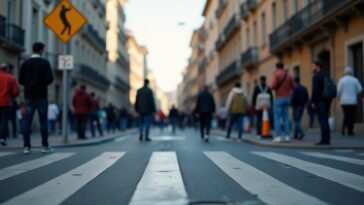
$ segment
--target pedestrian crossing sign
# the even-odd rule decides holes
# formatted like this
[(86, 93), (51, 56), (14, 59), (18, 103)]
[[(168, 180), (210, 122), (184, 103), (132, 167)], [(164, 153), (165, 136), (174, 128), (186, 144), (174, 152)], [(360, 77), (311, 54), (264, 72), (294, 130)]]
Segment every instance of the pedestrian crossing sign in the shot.
[(76, 7), (71, 4), (68, 0), (62, 0), (54, 9), (54, 10), (45, 17), (43, 21), (46, 26), (51, 29), (62, 42), (67, 43), (74, 35), (78, 33), (81, 28), (87, 23), (87, 19), (78, 11)]

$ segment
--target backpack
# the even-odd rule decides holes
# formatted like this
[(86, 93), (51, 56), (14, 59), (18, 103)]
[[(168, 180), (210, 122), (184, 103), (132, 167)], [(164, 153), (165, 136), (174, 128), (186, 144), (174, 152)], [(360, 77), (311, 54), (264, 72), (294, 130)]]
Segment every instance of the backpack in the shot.
[(245, 97), (243, 94), (234, 94), (231, 104), (230, 108), (230, 112), (236, 114), (242, 114), (246, 113), (246, 111), (247, 105)]
[(268, 92), (268, 86), (267, 86), (264, 91), (261, 85), (259, 85), (259, 88), (261, 92), (257, 95), (257, 97), (255, 109), (261, 111), (259, 110), (263, 110), (265, 108), (270, 109), (271, 107), (271, 97)]
[(322, 95), (324, 98), (331, 99), (335, 98), (337, 95), (337, 89), (335, 84), (331, 77), (327, 75), (325, 75), (324, 78), (324, 83)]

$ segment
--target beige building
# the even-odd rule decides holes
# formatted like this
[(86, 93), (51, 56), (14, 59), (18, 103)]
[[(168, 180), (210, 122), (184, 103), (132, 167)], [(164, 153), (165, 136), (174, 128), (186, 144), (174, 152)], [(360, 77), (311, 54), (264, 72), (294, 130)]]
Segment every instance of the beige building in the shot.
[(150, 87), (153, 91), (157, 110), (161, 110), (166, 114), (168, 113), (169, 109), (169, 101), (168, 97), (164, 91), (159, 87), (155, 75), (152, 70), (148, 70), (147, 74), (147, 78), (150, 82)]
[(129, 94), (130, 87), (129, 84), (129, 74), (130, 70), (129, 55), (126, 49), (126, 45), (128, 40), (126, 33), (125, 26), (126, 17), (124, 11), (124, 7), (126, 3), (126, 0), (106, 0), (106, 15), (108, 26), (106, 45), (108, 53), (107, 74), (108, 78), (111, 83), (107, 95), (107, 102), (113, 103), (116, 107), (120, 108), (125, 107), (130, 107)]
[(128, 39), (127, 50), (129, 55), (130, 69), (129, 79), (130, 85), (130, 91), (129, 96), (130, 102), (133, 106), (134, 105), (136, 98), (137, 90), (143, 86), (144, 82), (145, 74), (145, 70), (147, 53), (148, 53), (146, 48), (138, 44), (138, 43), (135, 38), (130, 31), (129, 33), (128, 31)]
[[(364, 1), (356, 0), (330, 1), (318, 0), (224, 0), (218, 1), (208, 0), (203, 13), (205, 20), (203, 26), (208, 32), (208, 36), (204, 46), (207, 61), (218, 61), (218, 75), (213, 74), (208, 75), (209, 71), (214, 72), (214, 63), (207, 63), (207, 72), (206, 83), (211, 86), (213, 75), (216, 77), (218, 103), (223, 103), (234, 82), (240, 81), (247, 90), (250, 96), (261, 74), (267, 76), (269, 84), (271, 80), (271, 76), (274, 71), (274, 66), (277, 61), (282, 61), (291, 74), (300, 77), (303, 84), (311, 91), (312, 77), (311, 62), (316, 59), (323, 61), (326, 72), (337, 82), (342, 75), (344, 66), (352, 66), (358, 79), (363, 83), (363, 52), (364, 26), (363, 9)], [(336, 120), (336, 128), (340, 129), (342, 121), (342, 113), (337, 102), (332, 110), (332, 115)], [(362, 93), (356, 118), (359, 124), (363, 125), (364, 111)], [(218, 35), (215, 46), (212, 50), (211, 42)], [(217, 57), (212, 57), (214, 50), (218, 53)], [(214, 18), (218, 19), (215, 27)], [(362, 130), (364, 126), (356, 126)]]

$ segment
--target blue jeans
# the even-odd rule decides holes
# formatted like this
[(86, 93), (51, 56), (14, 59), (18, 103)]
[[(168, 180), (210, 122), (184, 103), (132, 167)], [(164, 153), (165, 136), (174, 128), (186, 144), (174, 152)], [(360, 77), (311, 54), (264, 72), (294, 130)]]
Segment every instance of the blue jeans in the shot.
[(125, 117), (121, 118), (120, 119), (120, 130), (122, 131), (126, 130), (127, 126), (127, 118), (123, 118)]
[(143, 113), (140, 117), (139, 126), (140, 135), (146, 134), (144, 135), (146, 140), (147, 139), (149, 138), (149, 132), (152, 119), (153, 116), (151, 114), (147, 114), (143, 115)]
[(331, 136), (329, 124), (328, 119), (329, 121), (329, 114), (331, 103), (332, 102), (321, 102), (316, 105), (317, 114), (320, 125), (321, 133), (321, 142), (326, 143), (330, 143)]
[(42, 139), (42, 146), (46, 147), (49, 145), (48, 142), (48, 124), (47, 119), (48, 107), (48, 103), (47, 99), (38, 99), (36, 100), (26, 100), (25, 102), (26, 110), (24, 128), (23, 138), (24, 140), (24, 147), (31, 147), (31, 142), (30, 137), (31, 133), (31, 129), (33, 118), (35, 111), (37, 111), (39, 116), (40, 126), (41, 135)]
[(172, 133), (175, 134), (176, 133), (176, 129), (178, 118), (176, 117), (172, 117), (171, 119)]
[(295, 137), (299, 137), (299, 135), (303, 135), (304, 133), (301, 125), (302, 115), (303, 117), (304, 107), (302, 106), (298, 106), (293, 108), (293, 117), (295, 125), (295, 131), (294, 135)]
[[(288, 111), (290, 106), (290, 99), (288, 98), (279, 98), (274, 101), (274, 120), (275, 134), (277, 137), (281, 137), (282, 136), (282, 132), (285, 136), (290, 136), (290, 127), (288, 115)], [(282, 131), (281, 123), (283, 122), (283, 124), (284, 130)]]
[(54, 134), (56, 131), (56, 120), (48, 120), (49, 133), (52, 134)]
[(238, 131), (238, 137), (241, 138), (243, 133), (243, 119), (244, 115), (242, 114), (231, 114), (230, 116), (228, 129), (226, 138), (230, 138), (230, 134), (234, 125), (237, 125)]

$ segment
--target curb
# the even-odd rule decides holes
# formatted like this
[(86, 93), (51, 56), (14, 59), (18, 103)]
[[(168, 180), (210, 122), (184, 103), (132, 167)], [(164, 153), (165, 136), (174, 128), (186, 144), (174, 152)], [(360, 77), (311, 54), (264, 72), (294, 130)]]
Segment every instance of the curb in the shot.
[[(311, 149), (331, 150), (334, 149), (364, 149), (364, 145), (360, 146), (353, 146), (347, 145), (349, 146), (337, 145), (327, 145), (323, 146), (311, 145), (305, 145), (289, 144), (285, 144), (279, 143), (281, 144), (268, 143), (260, 142), (256, 140), (252, 139), (248, 139), (243, 137), (242, 140), (243, 141), (250, 144), (267, 147), (289, 148)], [(212, 129), (211, 133), (221, 136), (225, 136), (224, 135), (222, 132), (218, 131), (215, 130), (214, 132)]]
[[(109, 142), (114, 140), (120, 137), (135, 134), (138, 132), (137, 129), (133, 129), (117, 133), (110, 136), (105, 137), (101, 137), (98, 139), (94, 139), (90, 141), (78, 141), (73, 143), (65, 144), (51, 145), (52, 147), (57, 148), (77, 147), (83, 147), (88, 146), (97, 145)], [(1, 147), (1, 149), (18, 149), (23, 147)], [(40, 146), (34, 146), (31, 148), (40, 148)]]

